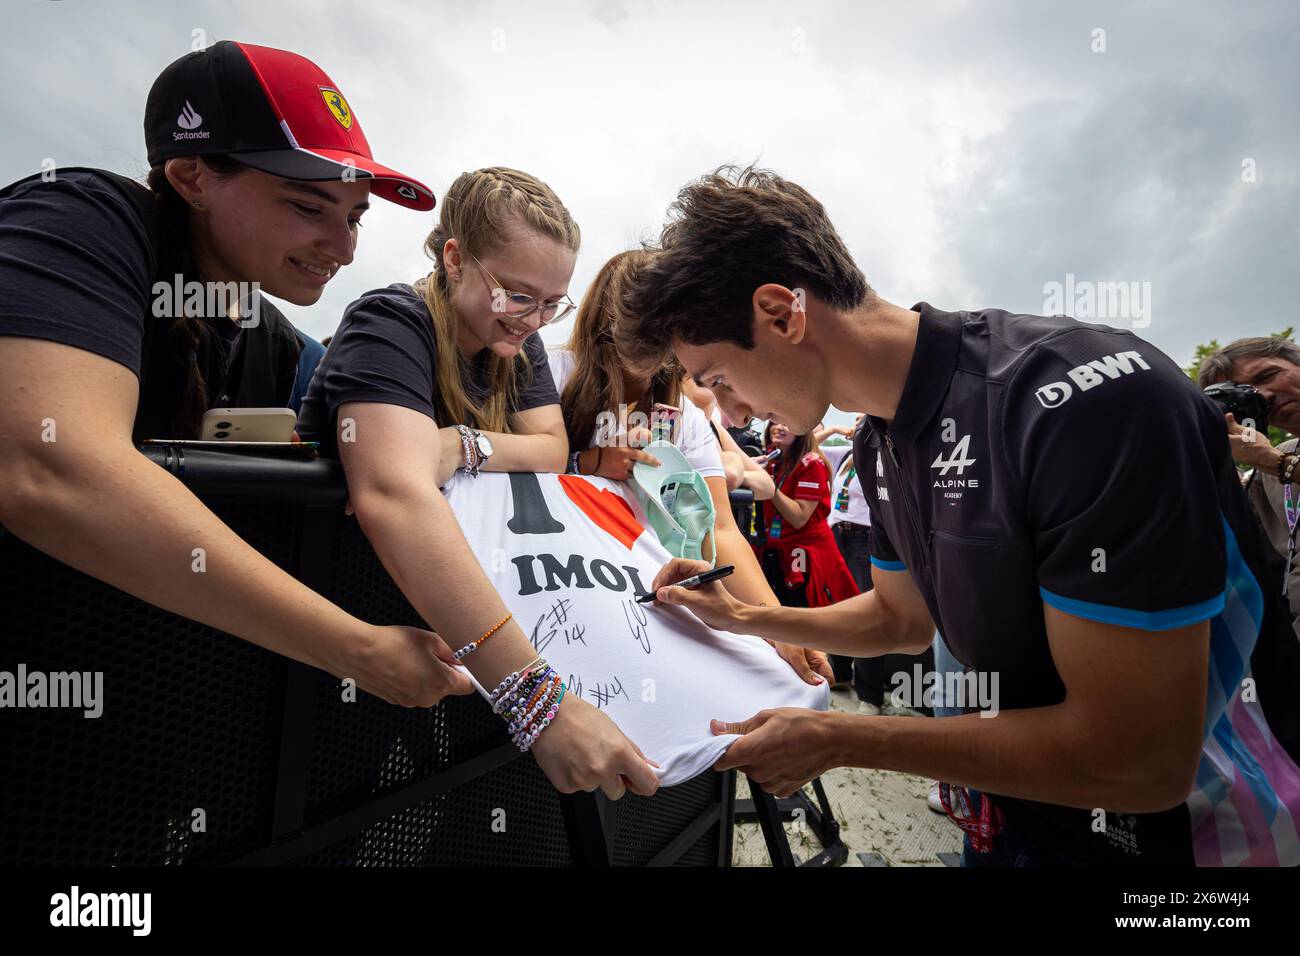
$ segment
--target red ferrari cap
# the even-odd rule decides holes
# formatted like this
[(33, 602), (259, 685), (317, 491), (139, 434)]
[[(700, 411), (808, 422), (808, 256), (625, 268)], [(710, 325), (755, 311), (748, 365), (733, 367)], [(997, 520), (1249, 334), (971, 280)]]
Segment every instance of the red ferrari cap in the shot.
[(358, 120), (340, 89), (315, 63), (292, 52), (231, 41), (221, 41), (206, 49), (188, 54), (169, 65), (155, 81), (148, 98), (145, 115), (146, 145), (151, 166), (175, 156), (221, 153), (254, 168), (289, 179), (313, 181), (371, 178), (373, 194), (416, 210), (432, 210), (436, 198), (426, 185), (375, 161)]

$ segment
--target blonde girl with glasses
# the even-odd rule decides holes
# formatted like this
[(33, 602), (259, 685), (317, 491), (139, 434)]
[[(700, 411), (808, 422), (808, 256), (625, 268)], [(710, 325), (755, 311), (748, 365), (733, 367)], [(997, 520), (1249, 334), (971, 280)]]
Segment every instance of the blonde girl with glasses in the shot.
[[(456, 471), (564, 472), (568, 451), (564, 422), (538, 329), (573, 308), (567, 294), (580, 242), (579, 228), (554, 192), (537, 178), (516, 170), (494, 167), (460, 175), (445, 194), (438, 223), (424, 244), (434, 270), (413, 285), (397, 284), (367, 294), (348, 307), (304, 400), (298, 426), (302, 438), (321, 441), (321, 454), (340, 458), (347, 477), (351, 506), (375, 551), (415, 610), (438, 629), (448, 648), (462, 648), (491, 633), (463, 662), (483, 688), (495, 688), (538, 658), (533, 646), (481, 569), (440, 489)], [(615, 800), (629, 790), (648, 795), (658, 787), (652, 764), (609, 718), (576, 695), (566, 695), (531, 749), (540, 767), (561, 792), (600, 789)], [(457, 675), (450, 661), (439, 660), (446, 688), (455, 693)]]

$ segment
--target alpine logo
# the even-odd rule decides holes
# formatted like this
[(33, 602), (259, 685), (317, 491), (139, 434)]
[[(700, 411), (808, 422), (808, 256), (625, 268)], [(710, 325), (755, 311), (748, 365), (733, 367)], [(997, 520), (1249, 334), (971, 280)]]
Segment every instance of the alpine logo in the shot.
[[(954, 506), (963, 497), (964, 489), (978, 489), (980, 485), (979, 478), (964, 478), (966, 467), (975, 465), (976, 459), (970, 456), (969, 448), (971, 435), (967, 433), (953, 445), (949, 457), (945, 458), (942, 449), (930, 467), (938, 470), (938, 476), (932, 481), (932, 488), (941, 490), (948, 504)], [(950, 443), (955, 435), (955, 422), (951, 419), (945, 419), (945, 441)], [(954, 471), (958, 477), (948, 477), (950, 471)]]
[(1070, 381), (1058, 381), (1037, 388), (1035, 394), (1040, 404), (1049, 409), (1058, 407), (1071, 398), (1076, 387), (1081, 393), (1103, 383), (1140, 370), (1150, 370), (1150, 366), (1137, 351), (1126, 351), (1103, 357), (1072, 369), (1067, 374)]
[(969, 453), (969, 444), (971, 435), (967, 434), (953, 447), (951, 457), (945, 460), (941, 451), (932, 464), (931, 468), (940, 469), (939, 476), (946, 476), (950, 470), (955, 468), (958, 475), (964, 474), (965, 468), (975, 463), (975, 459), (966, 457)]
[(411, 201), (415, 201), (417, 197), (416, 191), (410, 186), (404, 183), (396, 185), (396, 192), (404, 198)]
[(207, 131), (196, 131), (203, 121), (203, 117), (199, 114), (187, 100), (183, 109), (177, 119), (178, 127), (188, 132), (173, 132), (173, 138), (178, 141), (188, 139), (208, 139), (211, 134)]

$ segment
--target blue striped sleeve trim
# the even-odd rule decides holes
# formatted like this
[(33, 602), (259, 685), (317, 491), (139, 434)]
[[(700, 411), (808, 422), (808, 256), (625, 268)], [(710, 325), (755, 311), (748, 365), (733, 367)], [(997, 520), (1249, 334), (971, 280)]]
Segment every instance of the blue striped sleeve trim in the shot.
[(892, 561), (880, 559), (872, 554), (870, 561), (872, 565), (881, 569), (889, 571), (902, 571), (906, 570), (905, 564), (901, 561)]
[(1221, 592), (1209, 600), (1192, 605), (1158, 611), (1141, 611), (1071, 599), (1051, 592), (1040, 586), (1040, 594), (1044, 602), (1059, 610), (1080, 617), (1104, 623), (1155, 631), (1166, 630), (1184, 626), (1214, 617), (1223, 611), (1225, 604), (1225, 593)]

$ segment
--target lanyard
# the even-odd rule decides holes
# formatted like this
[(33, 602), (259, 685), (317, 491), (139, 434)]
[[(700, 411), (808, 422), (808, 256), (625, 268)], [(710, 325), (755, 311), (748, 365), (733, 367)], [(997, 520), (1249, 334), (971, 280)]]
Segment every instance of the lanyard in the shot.
[[(978, 821), (974, 820), (975, 815), (971, 807), (969, 791), (964, 787), (952, 787), (946, 783), (940, 783), (940, 798), (945, 811), (948, 815), (967, 836), (974, 851), (983, 854), (991, 852), (993, 847), (993, 838), (1004, 828), (1005, 820), (1001, 809), (994, 806), (987, 796), (982, 794)], [(956, 795), (961, 817), (957, 816), (951, 805), (952, 794)]]
[[(777, 491), (781, 492), (784, 484), (794, 473), (794, 467), (783, 478), (780, 474), (784, 457), (784, 452), (775, 462), (770, 465)], [(774, 514), (769, 526), (769, 538), (779, 538), (783, 525), (781, 516), (773, 501), (772, 506)]]
[(1288, 531), (1288, 551), (1284, 574), (1282, 594), (1287, 595), (1289, 591), (1289, 578), (1296, 552), (1296, 535), (1297, 525), (1300, 521), (1300, 510), (1297, 506), (1293, 496), (1293, 485), (1288, 481), (1284, 486), (1284, 506)]
[(851, 483), (854, 479), (856, 474), (855, 465), (850, 465), (847, 472), (842, 486), (836, 498), (835, 506), (835, 510), (841, 512), (847, 512), (849, 504), (849, 491)]

